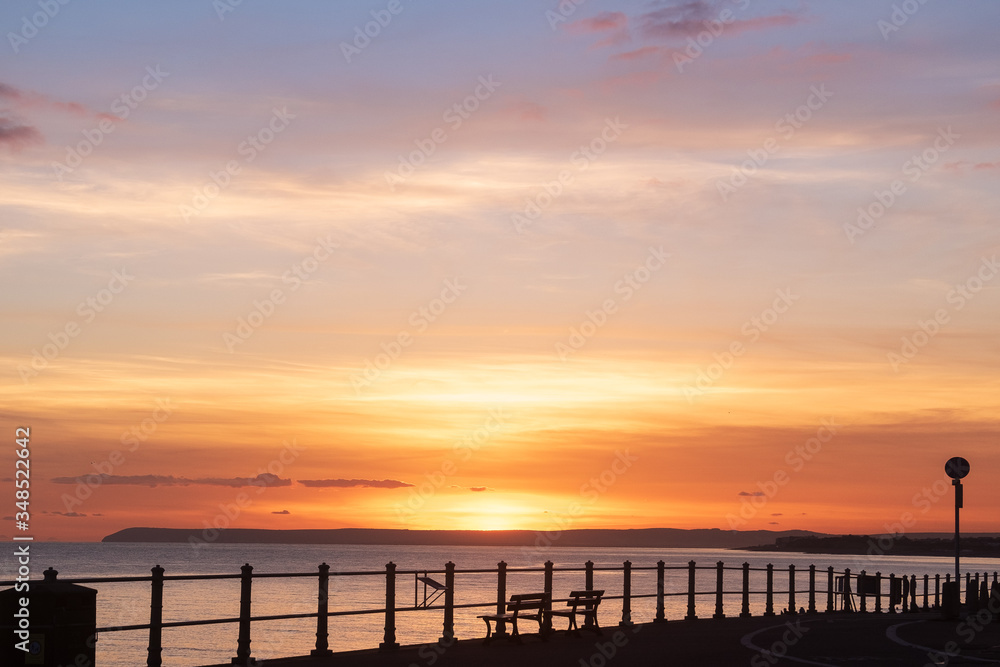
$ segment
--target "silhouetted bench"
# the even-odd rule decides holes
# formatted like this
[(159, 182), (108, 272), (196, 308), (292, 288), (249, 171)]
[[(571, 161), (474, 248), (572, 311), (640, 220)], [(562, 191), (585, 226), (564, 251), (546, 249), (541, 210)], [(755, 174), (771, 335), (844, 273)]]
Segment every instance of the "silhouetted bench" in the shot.
[(597, 611), (603, 595), (604, 590), (582, 590), (571, 592), (566, 602), (568, 609), (553, 609), (546, 612), (550, 617), (567, 617), (569, 621), (567, 631), (578, 631), (579, 627), (576, 621), (578, 616), (583, 618), (585, 628), (593, 629), (598, 634), (602, 634), (597, 619)]
[(490, 621), (497, 625), (501, 622), (512, 622), (512, 631), (509, 638), (514, 641), (519, 641), (518, 619), (534, 620), (538, 623), (539, 633), (544, 636), (543, 617), (545, 612), (551, 605), (550, 596), (546, 593), (535, 593), (531, 594), (512, 594), (506, 606), (506, 613), (481, 615), (477, 617), (483, 619), (487, 626), (487, 635), (483, 643), (489, 643), (493, 636)]

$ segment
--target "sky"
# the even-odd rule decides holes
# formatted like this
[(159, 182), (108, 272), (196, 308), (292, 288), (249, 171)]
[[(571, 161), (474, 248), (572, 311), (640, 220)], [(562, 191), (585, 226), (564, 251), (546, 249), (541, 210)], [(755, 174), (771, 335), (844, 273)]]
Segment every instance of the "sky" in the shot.
[[(1000, 501), (999, 423), (1000, 191), (1000, 4), (990, 1), (544, 0), (474, 3), (439, 0), (93, 2), (5, 2), (0, 11), (0, 272), (4, 284), (0, 410), (12, 446), (18, 426), (30, 428), (30, 528), (36, 539), (90, 541), (130, 526), (280, 528), (530, 529), (673, 527), (861, 533), (950, 531), (954, 496), (943, 465), (952, 455), (968, 458), (963, 529), (996, 533)], [(10, 447), (0, 479), (13, 496), (14, 456)], [(17, 534), (10, 507), (0, 534)]]

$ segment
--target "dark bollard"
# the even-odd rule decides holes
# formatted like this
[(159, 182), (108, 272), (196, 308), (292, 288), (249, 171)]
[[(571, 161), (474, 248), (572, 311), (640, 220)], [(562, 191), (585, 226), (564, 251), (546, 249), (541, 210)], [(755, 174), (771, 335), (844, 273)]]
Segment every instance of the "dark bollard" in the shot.
[(942, 615), (945, 620), (954, 620), (959, 617), (961, 604), (959, 580), (951, 581), (950, 574), (946, 574), (945, 581), (942, 588), (942, 602), (941, 607)]
[(454, 640), (454, 598), (455, 564), (450, 561), (446, 563), (445, 584), (445, 592), (444, 597), (445, 603), (443, 627), (442, 637), (439, 639), (439, 643), (445, 646), (449, 646)]
[(749, 592), (749, 569), (750, 567), (748, 562), (744, 562), (742, 569), (742, 601), (740, 617), (743, 618), (747, 618), (751, 616), (749, 604), (750, 593)]
[(788, 613), (792, 615), (797, 614), (795, 583), (795, 568), (794, 564), (789, 564), (789, 587), (788, 594), (789, 598), (788, 607)]
[(695, 604), (695, 582), (696, 562), (692, 560), (688, 565), (688, 594), (687, 615), (685, 616), (685, 620), (696, 620), (697, 618)]
[(766, 577), (766, 606), (764, 616), (775, 616), (773, 600), (773, 564), (769, 563), (767, 566)]
[(386, 594), (385, 617), (384, 636), (383, 641), (379, 645), (379, 650), (393, 650), (399, 647), (395, 637), (395, 592), (396, 564), (391, 561), (386, 564)]
[(164, 569), (157, 564), (152, 570), (149, 639), (147, 663), (147, 667), (161, 667), (162, 663), (162, 609), (163, 603)]
[(724, 619), (725, 617), (723, 605), (724, 569), (724, 565), (723, 561), (718, 561), (716, 568), (716, 598), (715, 613), (712, 618), (719, 619)]
[(254, 664), (251, 654), (251, 624), (252, 574), (253, 568), (248, 563), (241, 567), (241, 591), (238, 644), (237, 655), (231, 660), (231, 664), (243, 667), (249, 667)]
[(817, 612), (816, 605), (816, 569), (815, 565), (809, 565), (809, 592), (808, 613), (813, 614)]
[(622, 618), (619, 627), (632, 627), (633, 625), (631, 618), (631, 569), (632, 563), (628, 560), (623, 563), (623, 589), (622, 612)]
[(661, 559), (657, 564), (657, 591), (656, 614), (654, 622), (666, 622), (664, 597), (665, 589), (664, 580), (665, 582), (665, 562)]
[(330, 566), (324, 562), (319, 566), (318, 583), (318, 598), (317, 619), (316, 646), (311, 652), (311, 656), (324, 657), (332, 655), (328, 642), (328, 609), (329, 587), (329, 574)]
[(828, 576), (827, 603), (826, 613), (831, 613), (835, 611), (834, 594), (835, 596), (834, 585), (834, 568), (830, 565), (827, 570)]

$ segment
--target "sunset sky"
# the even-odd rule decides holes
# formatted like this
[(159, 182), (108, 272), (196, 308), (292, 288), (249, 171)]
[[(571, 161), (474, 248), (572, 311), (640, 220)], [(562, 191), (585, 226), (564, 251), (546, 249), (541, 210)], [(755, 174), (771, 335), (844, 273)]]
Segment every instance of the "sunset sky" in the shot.
[[(32, 530), (37, 539), (92, 540), (129, 526), (283, 528), (729, 528), (877, 533), (912, 514), (907, 533), (952, 529), (952, 491), (942, 466), (954, 454), (970, 459), (962, 521), (969, 531), (1000, 532), (1000, 224), (1000, 2), (753, 0), (516, 0), (482, 3), (437, 0), (84, 2), (5, 2), (0, 10), (0, 269), (4, 285), (2, 412), (11, 446), (18, 425), (31, 428)], [(13, 455), (0, 477), (13, 496)], [(10, 507), (0, 534), (14, 533)]]

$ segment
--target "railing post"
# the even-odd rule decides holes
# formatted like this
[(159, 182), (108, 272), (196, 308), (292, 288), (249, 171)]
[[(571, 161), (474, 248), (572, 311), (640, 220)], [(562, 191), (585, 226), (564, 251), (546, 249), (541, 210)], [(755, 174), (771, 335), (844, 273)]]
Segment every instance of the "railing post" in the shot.
[(798, 613), (796, 607), (795, 584), (795, 568), (794, 564), (789, 564), (789, 589), (788, 594), (789, 598), (788, 609), (789, 614), (793, 615)]
[[(544, 563), (544, 574), (543, 591), (547, 596), (545, 612), (551, 612), (552, 608), (553, 586), (553, 570), (554, 566), (553, 561), (549, 560)], [(543, 613), (543, 632), (547, 633), (551, 631), (552, 617), (550, 613)]]
[[(585, 564), (585, 590), (594, 590), (594, 565), (593, 561), (589, 560)], [(585, 620), (584, 627), (592, 627), (594, 622), (590, 615), (588, 615)]]
[(237, 655), (231, 660), (231, 664), (248, 667), (252, 664), (250, 644), (251, 644), (251, 623), (252, 577), (253, 568), (248, 563), (241, 567), (241, 591), (238, 644)]
[(910, 582), (911, 583), (910, 587), (911, 601), (910, 610), (915, 613), (918, 611), (917, 594), (917, 580), (915, 575), (911, 575)]
[(666, 622), (664, 597), (665, 591), (665, 562), (661, 559), (657, 564), (657, 591), (656, 614), (654, 622)]
[(445, 590), (444, 595), (445, 605), (442, 637), (439, 639), (439, 643), (445, 646), (449, 646), (454, 640), (454, 596), (455, 564), (450, 561), (445, 565)]
[(880, 571), (877, 571), (875, 575), (876, 581), (876, 592), (875, 613), (882, 613), (882, 576)]
[[(497, 583), (497, 600), (496, 613), (500, 615), (504, 614), (506, 610), (506, 569), (507, 565), (505, 561), (500, 561), (497, 566), (497, 572), (498, 576)], [(506, 623), (502, 620), (496, 621), (495, 636), (502, 637), (506, 635)]]
[(396, 604), (395, 597), (396, 564), (391, 561), (386, 564), (386, 591), (385, 616), (384, 637), (383, 642), (379, 644), (379, 650), (392, 650), (399, 647), (395, 637), (395, 608)]
[(773, 564), (769, 563), (767, 566), (766, 577), (766, 604), (764, 616), (775, 616), (773, 600)]
[(909, 613), (909, 578), (904, 574), (901, 578), (902, 604), (901, 609), (902, 613)]
[(935, 574), (935, 579), (934, 606), (935, 610), (940, 608), (940, 574)]
[(859, 605), (859, 612), (863, 613), (867, 613), (867, 576), (865, 570), (861, 570), (858, 577), (858, 584), (860, 604)]
[(816, 568), (814, 564), (809, 565), (809, 591), (808, 614), (816, 613), (816, 591), (815, 582)]
[(619, 627), (632, 627), (631, 614), (631, 569), (632, 565), (631, 561), (626, 560), (623, 564), (623, 588), (622, 611), (622, 618)]
[(923, 610), (925, 611), (929, 610), (929, 575), (925, 574), (923, 577), (924, 590), (923, 595)]
[(971, 574), (967, 571), (965, 574), (965, 597), (967, 609), (971, 611), (975, 611), (975, 594), (972, 589), (971, 584)]
[(317, 618), (316, 647), (311, 652), (311, 656), (328, 656), (332, 655), (328, 642), (328, 611), (329, 577), (330, 566), (324, 562), (319, 566), (318, 581), (318, 599)]
[(749, 601), (750, 596), (749, 587), (749, 570), (750, 566), (748, 562), (744, 562), (742, 568), (742, 601), (740, 617), (743, 618), (747, 618), (751, 616), (750, 612)]
[(152, 567), (149, 640), (147, 663), (147, 667), (162, 667), (162, 616), (164, 569), (157, 564), (153, 569)]
[(695, 582), (696, 562), (692, 560), (688, 564), (688, 594), (687, 615), (685, 616), (685, 620), (697, 620), (695, 601)]
[(845, 567), (844, 580), (844, 584), (842, 594), (842, 607), (844, 611), (849, 611), (848, 602), (850, 600), (851, 588), (850, 580), (851, 582), (850, 569)]
[(826, 613), (831, 613), (835, 611), (834, 596), (834, 570), (833, 566), (829, 566), (827, 570), (828, 575), (827, 602)]
[(724, 609), (723, 593), (724, 579), (724, 561), (718, 561), (716, 568), (716, 596), (715, 613), (712, 618), (721, 619), (725, 618)]

